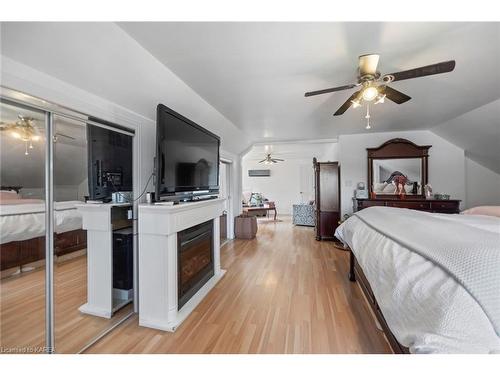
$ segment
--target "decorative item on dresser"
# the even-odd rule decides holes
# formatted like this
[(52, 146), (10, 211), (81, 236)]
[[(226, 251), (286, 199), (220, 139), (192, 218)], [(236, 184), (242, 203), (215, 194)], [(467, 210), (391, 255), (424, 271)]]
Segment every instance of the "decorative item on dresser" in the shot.
[(315, 196), (316, 230), (316, 240), (335, 240), (334, 234), (340, 218), (340, 177), (339, 166), (337, 162), (318, 162), (316, 158), (313, 158), (313, 162), (315, 177)]

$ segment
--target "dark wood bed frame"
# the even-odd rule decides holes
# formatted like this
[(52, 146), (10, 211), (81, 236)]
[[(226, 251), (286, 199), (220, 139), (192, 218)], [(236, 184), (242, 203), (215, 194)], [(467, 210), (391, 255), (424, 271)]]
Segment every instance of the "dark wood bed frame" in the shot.
[(394, 335), (391, 331), (382, 313), (368, 281), (361, 268), (353, 252), (349, 248), (350, 258), (349, 280), (353, 282), (359, 281), (358, 282), (365, 297), (371, 309), (381, 326), (384, 333), (387, 338), (391, 348), (395, 354), (410, 354), (409, 349), (399, 343)]
[[(14, 241), (0, 245), (0, 269), (1, 271), (45, 259), (45, 236), (35, 238), (21, 241)], [(54, 255), (61, 256), (79, 250), (86, 248), (87, 244), (86, 231), (81, 229), (61, 233), (54, 233)]]

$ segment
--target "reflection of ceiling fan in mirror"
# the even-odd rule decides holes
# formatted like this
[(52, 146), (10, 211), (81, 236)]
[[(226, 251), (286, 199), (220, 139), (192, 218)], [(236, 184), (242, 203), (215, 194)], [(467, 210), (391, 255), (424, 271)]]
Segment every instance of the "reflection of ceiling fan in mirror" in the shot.
[(271, 154), (267, 154), (264, 160), (259, 161), (259, 163), (263, 163), (269, 165), (269, 164), (273, 164), (277, 163), (281, 161), (284, 161), (284, 159), (273, 158), (272, 159)]
[[(25, 155), (29, 155), (29, 149), (33, 149), (33, 143), (41, 140), (42, 138), (41, 133), (45, 130), (40, 128), (35, 125), (35, 119), (31, 117), (26, 117), (18, 114), (18, 120), (13, 123), (8, 123), (0, 122), (0, 131), (5, 131), (14, 138), (23, 141), (25, 144)], [(60, 133), (56, 133), (53, 138), (53, 142), (57, 142), (57, 138), (61, 136), (70, 139), (74, 139), (76, 138)]]
[(375, 104), (384, 103), (384, 99), (386, 98), (398, 104), (402, 104), (412, 99), (405, 94), (386, 85), (393, 82), (449, 72), (453, 71), (455, 67), (455, 61), (451, 60), (408, 70), (382, 75), (377, 69), (379, 58), (379, 54), (368, 54), (359, 56), (358, 76), (357, 83), (305, 93), (306, 97), (350, 89), (360, 87), (360, 89), (351, 95), (347, 100), (333, 115), (338, 116), (346, 112), (351, 106), (354, 108), (360, 107), (363, 103), (367, 103), (367, 113), (365, 117), (367, 120), (367, 129), (370, 129), (370, 119), (369, 106), (372, 101)]

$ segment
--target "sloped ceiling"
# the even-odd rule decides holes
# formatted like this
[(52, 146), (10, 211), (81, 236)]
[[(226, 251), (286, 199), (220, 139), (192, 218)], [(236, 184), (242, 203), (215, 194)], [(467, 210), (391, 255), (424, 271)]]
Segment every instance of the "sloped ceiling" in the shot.
[(466, 113), (437, 126), (432, 131), (460, 147), (466, 150), (466, 156), (488, 168), (500, 174), (500, 100), (496, 100)]
[[(354, 90), (308, 98), (304, 98), (303, 92), (351, 83), (355, 80), (358, 54), (379, 53), (381, 57), (379, 67), (381, 71), (387, 73), (454, 59), (457, 63), (455, 71), (446, 74), (392, 83), (393, 87), (411, 96), (412, 100), (402, 105), (389, 102), (372, 108), (372, 131), (386, 131), (432, 129), (466, 150), (470, 157), (496, 171), (500, 168), (492, 157), (498, 147), (489, 135), (500, 132), (499, 120), (494, 115), (495, 105), (488, 106), (478, 113), (473, 110), (500, 99), (500, 27), (498, 23), (119, 23), (123, 29), (255, 141), (336, 138), (339, 134), (366, 133), (364, 114), (361, 109), (347, 111), (343, 116), (335, 117), (331, 116)], [(492, 120), (489, 130), (482, 126), (473, 127), (476, 134), (473, 141), (468, 135), (471, 129), (464, 124), (455, 126), (453, 120), (468, 113), (473, 117), (484, 116)], [(449, 125), (435, 128), (444, 122)]]
[[(462, 147), (471, 158), (490, 168), (495, 168), (494, 154), (497, 149), (489, 136), (500, 128), (493, 112), (500, 97), (500, 27), (497, 23), (194, 23), (103, 23), (2, 23), (2, 54), (154, 119), (154, 102), (165, 101), (175, 103), (183, 113), (205, 125), (202, 119), (208, 119), (208, 128), (218, 126), (234, 152), (241, 152), (249, 143), (282, 140), (332, 139), (340, 135), (366, 132), (363, 110), (350, 110), (338, 117), (331, 116), (352, 92), (347, 91), (304, 99), (303, 92), (351, 83), (355, 80), (358, 54), (379, 53), (381, 57), (379, 69), (386, 73), (453, 59), (457, 62), (455, 72), (394, 83), (393, 87), (411, 96), (412, 100), (402, 105), (389, 102), (372, 108), (372, 132), (430, 129)], [(189, 104), (183, 95), (190, 87), (222, 115), (216, 115)], [(473, 142), (466, 125), (468, 112), (475, 119), (478, 115), (492, 118), (492, 128), (479, 127)], [(172, 71), (179, 80), (179, 84), (172, 79)]]
[(158, 103), (163, 103), (217, 134), (221, 137), (223, 149), (237, 154), (249, 146), (249, 140), (245, 138), (244, 133), (202, 98), (118, 26), (114, 23), (72, 22), (68, 23), (52, 22), (33, 22), (27, 23), (17, 22), (1, 23), (0, 44), (2, 55), (126, 108), (151, 120), (156, 121), (156, 108)]

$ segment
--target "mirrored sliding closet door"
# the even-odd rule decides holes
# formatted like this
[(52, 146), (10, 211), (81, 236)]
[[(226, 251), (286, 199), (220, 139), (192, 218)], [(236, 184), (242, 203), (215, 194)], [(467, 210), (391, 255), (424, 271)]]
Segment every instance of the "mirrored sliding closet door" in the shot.
[[(106, 200), (112, 197), (114, 190), (118, 190), (128, 183), (131, 191), (131, 141), (121, 137), (130, 137), (96, 125), (64, 116), (54, 115), (54, 219), (55, 223), (54, 254), (54, 275), (55, 347), (57, 353), (76, 353), (83, 350), (122, 320), (133, 312), (132, 302), (119, 306), (115, 303), (117, 295), (113, 288), (113, 274), (121, 267), (120, 254), (113, 254), (113, 241), (118, 242), (110, 222), (108, 226), (90, 228), (83, 223), (83, 216), (89, 213), (82, 207), (87, 200)], [(97, 212), (89, 214), (104, 218), (107, 213), (106, 209), (101, 210), (101, 205), (97, 204), (90, 208)], [(121, 159), (120, 150), (124, 153), (130, 152), (130, 166), (118, 165)], [(114, 180), (109, 180), (107, 176), (113, 176)], [(114, 207), (109, 213), (114, 215)], [(99, 237), (96, 244), (95, 237)]]
[(0, 267), (0, 353), (38, 353), (46, 351), (46, 271), (45, 267), (46, 253), (46, 213), (47, 203), (46, 178), (47, 113), (7, 101), (1, 100), (0, 105)]
[[(0, 260), (1, 268), (0, 291), (0, 353), (82, 353), (134, 313), (134, 252), (132, 178), (132, 151), (134, 133), (42, 100), (0, 87), (0, 184)], [(86, 215), (91, 215), (92, 219), (85, 220)]]

